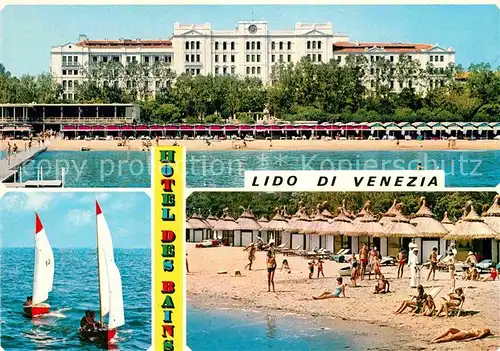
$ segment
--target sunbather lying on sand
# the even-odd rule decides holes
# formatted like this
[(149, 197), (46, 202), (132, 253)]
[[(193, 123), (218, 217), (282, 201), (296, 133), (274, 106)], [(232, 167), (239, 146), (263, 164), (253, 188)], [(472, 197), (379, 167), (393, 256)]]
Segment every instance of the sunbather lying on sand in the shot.
[(316, 297), (311, 297), (315, 300), (327, 299), (332, 298), (337, 298), (341, 297), (340, 295), (345, 298), (345, 284), (344, 286), (342, 277), (338, 277), (337, 280), (337, 285), (333, 293), (328, 291), (323, 293), (320, 295)]
[(492, 334), (488, 328), (480, 329), (475, 329), (475, 328), (464, 331), (454, 328), (450, 328), (450, 329), (435, 339), (430, 342), (435, 343), (440, 343), (453, 341), (466, 340), (468, 341), (483, 338)]

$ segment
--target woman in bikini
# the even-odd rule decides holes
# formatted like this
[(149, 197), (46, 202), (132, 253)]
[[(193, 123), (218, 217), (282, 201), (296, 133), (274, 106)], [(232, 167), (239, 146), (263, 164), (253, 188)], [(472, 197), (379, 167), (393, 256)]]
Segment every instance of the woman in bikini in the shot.
[(267, 262), (268, 282), (268, 292), (270, 292), (271, 284), (272, 286), (273, 292), (275, 292), (274, 277), (275, 272), (276, 268), (276, 261), (274, 257), (270, 251), (268, 251), (267, 256)]
[(417, 286), (418, 295), (417, 296), (413, 296), (411, 300), (409, 300), (403, 301), (399, 308), (393, 313), (396, 314), (401, 314), (405, 309), (409, 307), (411, 310), (415, 311), (418, 309), (422, 309), (426, 300), (428, 295), (424, 293), (424, 289), (422, 285)]
[(249, 253), (248, 257), (249, 263), (244, 267), (247, 268), (247, 266), (250, 271), (252, 266), (254, 259), (255, 261), (255, 256), (256, 246), (253, 244), (252, 243), (249, 249)]
[(381, 266), (380, 261), (378, 256), (373, 256), (372, 259), (372, 267), (374, 271), (374, 273), (375, 279), (376, 279), (382, 276), (381, 270)]
[(406, 256), (402, 248), (401, 248), (399, 253), (398, 254), (398, 267), (397, 278), (401, 278), (403, 277), (404, 267), (406, 259)]
[(441, 304), (440, 308), (436, 314), (436, 316), (440, 316), (441, 312), (443, 312), (444, 311), (446, 316), (448, 316), (449, 310), (455, 308), (459, 307), (461, 303), (465, 300), (465, 295), (462, 288), (457, 288), (454, 293), (448, 293), (449, 301), (443, 301), (442, 306)]
[(482, 281), (494, 281), (496, 280), (498, 276), (498, 272), (496, 268), (497, 267), (492, 267), (490, 271), (490, 275), (489, 276), (482, 279)]
[(431, 343), (439, 343), (455, 341), (464, 340), (468, 341), (473, 340), (480, 339), (485, 337), (491, 335), (491, 331), (487, 328), (481, 329), (475, 329), (475, 328), (464, 331), (454, 328), (449, 328), (446, 332), (442, 334), (438, 337), (431, 341)]
[(315, 300), (319, 300), (333, 298), (340, 298), (341, 296), (345, 298), (345, 284), (344, 286), (342, 277), (339, 277), (335, 280), (337, 280), (337, 285), (335, 288), (333, 293), (328, 291), (323, 293), (320, 295), (316, 297), (311, 297)]
[[(357, 287), (356, 282), (357, 281), (359, 277), (358, 264), (357, 260), (354, 259), (354, 261), (352, 261), (352, 266), (351, 277), (350, 279), (353, 286), (353, 287)], [(354, 255), (353, 256), (354, 258)]]
[(323, 263), (321, 259), (318, 259), (317, 262), (317, 278), (319, 278), (320, 274), (321, 272), (321, 274), (323, 277), (323, 278), (325, 277), (323, 271)]

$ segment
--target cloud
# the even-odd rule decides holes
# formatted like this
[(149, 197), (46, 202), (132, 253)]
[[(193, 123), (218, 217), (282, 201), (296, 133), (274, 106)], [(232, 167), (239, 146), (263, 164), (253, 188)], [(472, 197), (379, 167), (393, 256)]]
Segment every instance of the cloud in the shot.
[(2, 210), (8, 212), (38, 211), (43, 209), (47, 209), (49, 205), (55, 198), (54, 194), (50, 193), (11, 193), (5, 195), (2, 199)]
[(73, 209), (69, 211), (68, 211), (65, 217), (66, 222), (68, 225), (80, 227), (84, 226), (91, 223), (94, 217), (94, 212), (89, 210), (83, 210)]

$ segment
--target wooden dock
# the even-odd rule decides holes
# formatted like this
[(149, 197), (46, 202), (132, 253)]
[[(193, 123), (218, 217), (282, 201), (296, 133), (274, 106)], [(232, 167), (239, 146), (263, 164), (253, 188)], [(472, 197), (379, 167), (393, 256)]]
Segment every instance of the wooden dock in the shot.
[(13, 154), (8, 160), (7, 157), (0, 160), (0, 182), (4, 183), (14, 181), (20, 167), (41, 153), (47, 150), (47, 147), (35, 147), (30, 150), (24, 151), (20, 151), (14, 156)]

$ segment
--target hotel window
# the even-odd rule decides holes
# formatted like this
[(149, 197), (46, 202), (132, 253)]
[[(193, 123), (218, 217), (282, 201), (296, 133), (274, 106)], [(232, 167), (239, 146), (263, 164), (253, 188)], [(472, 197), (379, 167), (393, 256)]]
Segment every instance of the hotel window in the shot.
[(307, 49), (310, 49), (311, 47), (311, 42), (309, 41), (307, 41)]
[(67, 95), (65, 94), (63, 94), (63, 100), (66, 100), (67, 99)]
[(252, 67), (252, 74), (255, 74), (255, 71), (256, 67)]
[(321, 62), (322, 62), (322, 55), (320, 54), (318, 54), (318, 61)]
[(440, 62), (444, 62), (444, 57), (442, 54), (440, 57)]
[(102, 61), (106, 63), (107, 61), (108, 63), (108, 57), (107, 56), (103, 56), (102, 59)]
[(185, 72), (187, 74), (189, 74), (190, 70), (188, 69), (186, 69)]
[(78, 70), (74, 70), (73, 73), (74, 75), (78, 75)]
[(149, 63), (149, 56), (144, 56), (144, 63)]
[(337, 62), (340, 63), (342, 59), (342, 57), (341, 56), (337, 56)]
[(188, 62), (189, 62), (189, 55), (185, 55), (185, 61)]
[(318, 49), (321, 49), (321, 41), (318, 41)]
[(380, 56), (376, 56), (376, 62), (377, 62), (382, 58)]
[(227, 67), (223, 67), (223, 73), (224, 75), (227, 74)]
[(191, 54), (191, 62), (195, 62), (195, 55), (193, 54)]
[(216, 62), (220, 61), (218, 59), (218, 55), (215, 55), (215, 62)]
[(94, 63), (96, 63), (98, 60), (97, 56), (93, 56), (92, 58)]
[(275, 55), (271, 55), (271, 62), (275, 62)]
[(257, 74), (259, 74), (260, 76), (261, 72), (261, 67), (257, 67)]
[(133, 63), (137, 62), (137, 57), (136, 56), (132, 56), (132, 61)]
[(291, 55), (287, 55), (287, 61), (290, 62), (291, 62)]
[(235, 74), (235, 66), (231, 66), (231, 74)]
[(200, 56), (198, 53), (196, 56), (196, 62), (200, 62)]
[(170, 64), (171, 60), (171, 56), (164, 56), (164, 60), (165, 62), (169, 62)]
[(279, 61), (282, 62), (283, 62), (283, 55), (279, 55)]
[(68, 63), (72, 63), (72, 56), (68, 56)]
[(196, 74), (199, 75), (201, 71), (199, 68), (197, 69), (196, 70)]
[(126, 62), (129, 63), (130, 63), (131, 59), (131, 57), (129, 56), (126, 57)]
[(73, 84), (73, 81), (69, 80), (68, 83), (68, 87), (70, 90), (73, 86), (72, 82)]
[(374, 68), (371, 68), (370, 70), (370, 74), (373, 75), (374, 73)]
[(235, 42), (231, 42), (231, 50), (235, 50)]
[(273, 42), (275, 41), (271, 42), (271, 50), (275, 50), (275, 42)]
[(250, 62), (250, 55), (246, 55), (246, 62)]
[(235, 62), (235, 55), (231, 55), (231, 62)]
[(291, 43), (289, 40), (287, 43), (287, 49), (290, 50), (291, 50)]
[(73, 71), (72, 70), (68, 70), (67, 73), (68, 75), (72, 75)]
[(434, 57), (435, 62), (438, 62), (438, 56), (437, 55), (435, 56)]
[(66, 70), (62, 70), (62, 75), (66, 75), (67, 73), (67, 71)]
[(66, 56), (62, 56), (62, 62), (65, 63), (66, 63)]
[(444, 82), (442, 79), (440, 82), (440, 86), (443, 87), (444, 86)]
[(246, 67), (246, 72), (248, 76), (250, 73), (250, 67)]
[(260, 44), (262, 43), (258, 42), (257, 43), (257, 50), (260, 50), (261, 46)]
[(316, 41), (312, 41), (312, 49), (316, 49)]
[(74, 82), (74, 88), (76, 89), (78, 87), (79, 83), (76, 79)]
[(374, 56), (370, 56), (370, 61), (373, 62), (374, 62)]
[(260, 62), (260, 55), (257, 55), (257, 62)]
[[(312, 57), (312, 61), (316, 61), (316, 54), (313, 54)], [(314, 43), (314, 42), (313, 41), (313, 43)]]
[(430, 62), (433, 62), (433, 58), (434, 58), (431, 54), (430, 58)]
[(195, 48), (195, 43), (196, 42), (192, 41), (191, 40), (190, 45), (191, 50), (194, 50)]
[(76, 63), (78, 63), (78, 57), (76, 56), (73, 57), (73, 62)]
[(283, 42), (280, 41), (279, 44), (279, 50), (283, 50)]
[(255, 42), (252, 41), (251, 44), (251, 49), (254, 50), (255, 50)]
[(200, 41), (197, 41), (196, 44), (196, 49), (199, 50), (200, 48)]
[[(120, 60), (119, 56), (113, 56), (112, 59), (113, 62), (119, 62)], [(76, 63), (76, 61), (73, 62)], [(75, 58), (76, 60), (76, 57)]]
[(67, 81), (65, 80), (63, 80), (63, 89), (66, 89), (67, 87)]
[(394, 56), (391, 55), (390, 58), (390, 62), (394, 62)]
[(246, 50), (250, 50), (250, 42), (246, 42)]
[(219, 68), (217, 65), (215, 68), (215, 74), (219, 74)]
[(251, 62), (255, 62), (255, 55), (251, 55)]
[(72, 94), (68, 94), (68, 98), (69, 100), (73, 100), (73, 95)]
[(186, 41), (185, 44), (185, 49), (188, 50), (189, 48), (189, 42)]
[(223, 42), (223, 50), (226, 50), (227, 48), (227, 43), (225, 42)]
[(215, 43), (215, 50), (218, 50), (219, 45), (218, 44), (220, 43), (216, 42)]
[(228, 55), (223, 55), (223, 62), (226, 62), (227, 56)]
[(307, 54), (308, 59), (311, 60), (311, 54)]

